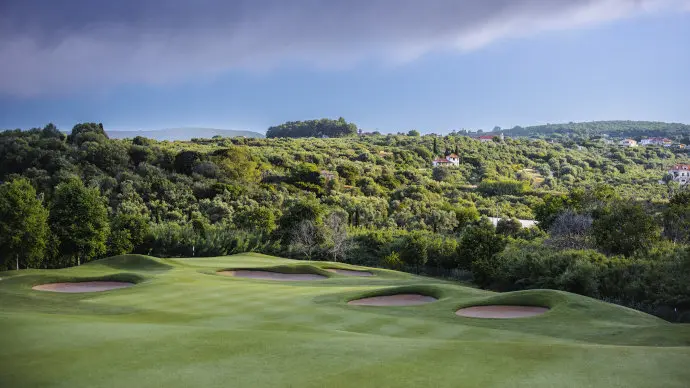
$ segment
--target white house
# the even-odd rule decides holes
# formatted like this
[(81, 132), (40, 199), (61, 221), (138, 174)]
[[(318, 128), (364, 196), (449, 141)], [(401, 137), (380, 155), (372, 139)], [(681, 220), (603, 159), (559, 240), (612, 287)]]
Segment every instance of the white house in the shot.
[(619, 143), (620, 146), (629, 147), (637, 147), (637, 141), (636, 141), (632, 139), (623, 139), (625, 140), (621, 140)]
[(657, 145), (661, 146), (670, 147), (673, 143), (673, 141), (667, 138), (655, 137), (651, 137), (653, 138), (642, 139), (640, 143), (642, 145)]
[(443, 158), (437, 158), (432, 161), (432, 166), (437, 167), (437, 166), (446, 167), (459, 166), (459, 156), (453, 153)]
[(678, 183), (681, 185), (685, 185), (690, 183), (690, 164), (678, 164), (671, 167), (668, 171), (669, 175), (671, 175), (673, 181)]

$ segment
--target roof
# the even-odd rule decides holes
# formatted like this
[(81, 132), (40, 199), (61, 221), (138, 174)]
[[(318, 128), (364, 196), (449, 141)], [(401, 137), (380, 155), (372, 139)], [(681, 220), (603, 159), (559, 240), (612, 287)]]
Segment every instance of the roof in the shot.
[(690, 170), (690, 164), (677, 164), (673, 166), (668, 170)]
[(486, 140), (493, 139), (494, 136), (486, 135), (484, 136), (480, 136), (479, 139)]
[(446, 157), (454, 158), (458, 158), (458, 155), (454, 154), (456, 153), (452, 153)]
[(450, 161), (445, 158), (437, 158), (432, 162), (443, 163), (451, 163)]

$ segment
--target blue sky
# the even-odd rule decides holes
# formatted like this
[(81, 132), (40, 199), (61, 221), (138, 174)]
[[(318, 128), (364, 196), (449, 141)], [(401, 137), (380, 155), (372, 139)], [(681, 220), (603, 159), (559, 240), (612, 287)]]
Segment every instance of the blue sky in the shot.
[(76, 122), (97, 121), (112, 130), (158, 129), (169, 127), (207, 127), (264, 131), (268, 126), (291, 120), (342, 116), (366, 129), (390, 132), (412, 129), (440, 133), (462, 128), (473, 129), (558, 122), (621, 119), (690, 122), (690, 9), (688, 1), (660, 0), (556, 0), (546, 3), (539, 0), (484, 1), (431, 0), (424, 2), (410, 0), (292, 1), (217, 2), (210, 0), (196, 2), (124, 1), (99, 10), (86, 0), (68, 0), (58, 6), (48, 1), (8, 2), (0, 20), (0, 128), (27, 128), (53, 122), (67, 130)]

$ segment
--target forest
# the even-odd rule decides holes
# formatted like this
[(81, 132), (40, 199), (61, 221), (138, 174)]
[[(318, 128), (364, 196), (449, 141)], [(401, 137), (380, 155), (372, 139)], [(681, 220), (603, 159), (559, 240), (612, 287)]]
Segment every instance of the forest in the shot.
[[(27, 130), (11, 130), (0, 133), (0, 269), (61, 268), (123, 253), (143, 253), (161, 257), (217, 256), (252, 251), (299, 259), (337, 261), (389, 268), (471, 282), (483, 288), (501, 291), (540, 288), (565, 290), (639, 309), (672, 321), (690, 322), (690, 191), (664, 178), (669, 165), (689, 162), (687, 150), (662, 147), (623, 148), (594, 136), (562, 140), (512, 138), (483, 142), (458, 131), (447, 136), (407, 134), (357, 134), (357, 126), (342, 119), (289, 122), (269, 129), (265, 139), (244, 137), (159, 141), (138, 136), (132, 139), (109, 139), (101, 123), (77, 123), (66, 136), (53, 124)], [(461, 161), (458, 167), (431, 167), (433, 158), (456, 153)], [(537, 220), (538, 227), (522, 228), (518, 219)], [(501, 218), (495, 226), (487, 217)]]

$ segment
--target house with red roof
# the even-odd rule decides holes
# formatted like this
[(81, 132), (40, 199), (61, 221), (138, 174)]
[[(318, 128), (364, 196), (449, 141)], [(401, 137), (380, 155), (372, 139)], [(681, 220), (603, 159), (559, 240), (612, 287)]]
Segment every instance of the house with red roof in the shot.
[(677, 164), (668, 169), (669, 176), (670, 175), (673, 181), (678, 183), (681, 185), (685, 185), (690, 183), (690, 164)]
[(451, 153), (451, 154), (445, 157), (439, 158), (435, 158), (432, 162), (432, 166), (435, 167), (439, 166), (444, 167), (448, 167), (459, 166), (459, 156), (453, 153)]

